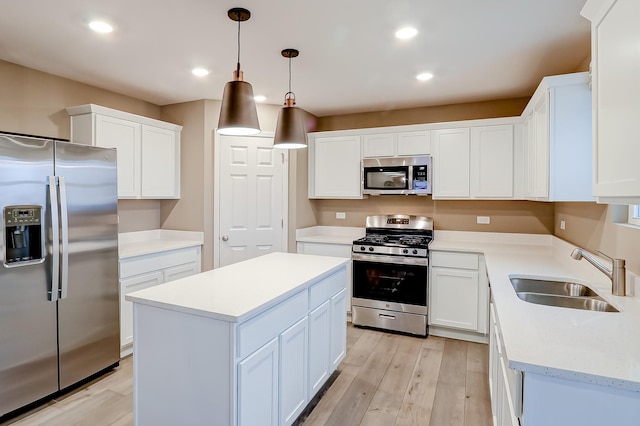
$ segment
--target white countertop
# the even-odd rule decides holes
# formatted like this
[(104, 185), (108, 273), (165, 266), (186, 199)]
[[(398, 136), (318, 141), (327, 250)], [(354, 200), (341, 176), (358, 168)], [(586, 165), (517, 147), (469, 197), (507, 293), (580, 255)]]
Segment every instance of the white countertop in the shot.
[(296, 241), (301, 242), (306, 242), (330, 244), (352, 245), (353, 241), (362, 237), (365, 235), (365, 228), (353, 227), (323, 226), (312, 226), (314, 227), (301, 228), (296, 230)]
[(154, 253), (188, 247), (198, 246), (203, 244), (203, 232), (198, 232), (157, 229), (153, 230), (124, 233), (120, 233), (118, 238), (119, 252), (119, 258), (122, 259)]
[(349, 262), (348, 259), (332, 257), (285, 253), (272, 253), (251, 259), (129, 294), (124, 298), (133, 302), (231, 322), (242, 322), (258, 313), (263, 311), (301, 290)]
[[(640, 299), (629, 297), (612, 296), (610, 280), (586, 261), (576, 261), (569, 256), (575, 246), (550, 235), (510, 234), (437, 231), (430, 247), (431, 251), (470, 251), (484, 254), (495, 308), (502, 332), (509, 367), (520, 371), (531, 372), (640, 392)], [(515, 275), (543, 278), (561, 278), (588, 285), (604, 299), (618, 309), (620, 313), (596, 312), (532, 304), (518, 299), (508, 277)], [(632, 286), (632, 280), (627, 280), (627, 292)]]

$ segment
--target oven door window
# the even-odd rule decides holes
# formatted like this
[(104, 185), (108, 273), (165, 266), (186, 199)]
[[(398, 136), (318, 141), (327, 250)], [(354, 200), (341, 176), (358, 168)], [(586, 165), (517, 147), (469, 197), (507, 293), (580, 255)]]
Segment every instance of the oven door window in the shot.
[(353, 261), (353, 297), (374, 300), (426, 306), (427, 296), (427, 281), (428, 267), (364, 261)]
[(408, 189), (408, 166), (398, 166), (396, 167), (368, 167), (364, 169), (364, 185), (365, 189)]

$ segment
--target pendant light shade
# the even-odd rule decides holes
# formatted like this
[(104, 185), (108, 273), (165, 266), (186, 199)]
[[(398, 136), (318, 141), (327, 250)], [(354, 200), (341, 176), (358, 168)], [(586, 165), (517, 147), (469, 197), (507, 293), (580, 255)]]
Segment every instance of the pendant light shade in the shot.
[(307, 135), (303, 113), (299, 108), (295, 107), (295, 95), (291, 90), (291, 58), (298, 56), (299, 51), (295, 49), (286, 49), (281, 52), (282, 56), (289, 59), (289, 91), (285, 95), (285, 106), (280, 110), (278, 118), (274, 140), (274, 148), (295, 149), (303, 148), (307, 147)]
[(292, 106), (286, 106), (280, 110), (278, 118), (274, 142), (274, 147), (279, 148), (292, 149), (307, 148), (307, 133), (302, 112), (299, 108)]
[(217, 132), (224, 135), (251, 135), (259, 133), (260, 129), (252, 87), (248, 82), (238, 80), (227, 82), (224, 88), (223, 96)]
[(247, 21), (250, 17), (250, 12), (242, 8), (233, 8), (228, 11), (229, 18), (238, 23), (238, 57), (236, 70), (234, 72), (234, 79), (226, 83), (223, 94), (217, 132), (224, 135), (251, 135), (259, 133), (260, 129), (252, 86), (247, 82), (243, 81), (243, 73), (240, 68), (240, 22)]

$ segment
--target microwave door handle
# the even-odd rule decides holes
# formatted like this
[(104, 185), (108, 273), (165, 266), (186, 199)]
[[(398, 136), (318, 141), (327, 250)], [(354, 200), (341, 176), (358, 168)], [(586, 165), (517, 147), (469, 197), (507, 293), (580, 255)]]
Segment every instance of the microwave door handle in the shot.
[(60, 298), (63, 299), (67, 298), (68, 290), (68, 280), (69, 258), (69, 247), (68, 216), (67, 199), (65, 178), (60, 175), (59, 180), (60, 206), (61, 216), (60, 222), (61, 222), (61, 288)]
[(60, 241), (59, 236), (58, 196), (57, 195), (57, 181), (55, 176), (49, 176), (48, 186), (49, 191), (51, 220), (52, 238), (51, 244), (52, 248), (51, 253), (52, 257), (51, 266), (52, 264), (51, 277), (51, 289), (49, 295), (49, 300), (54, 301), (58, 300), (59, 288), (60, 251), (59, 246)]

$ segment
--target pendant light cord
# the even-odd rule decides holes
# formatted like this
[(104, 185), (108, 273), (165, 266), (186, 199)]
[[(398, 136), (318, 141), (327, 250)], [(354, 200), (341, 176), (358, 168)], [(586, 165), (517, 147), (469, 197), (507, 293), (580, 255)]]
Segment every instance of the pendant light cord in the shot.
[(289, 57), (289, 76), (288, 87), (288, 91), (291, 92), (292, 70), (291, 72), (292, 64), (292, 59), (290, 55)]
[(237, 78), (240, 78), (240, 22), (241, 24), (240, 16), (240, 12), (237, 13), (238, 19), (238, 24), (237, 45), (237, 53), (238, 51), (237, 60)]

